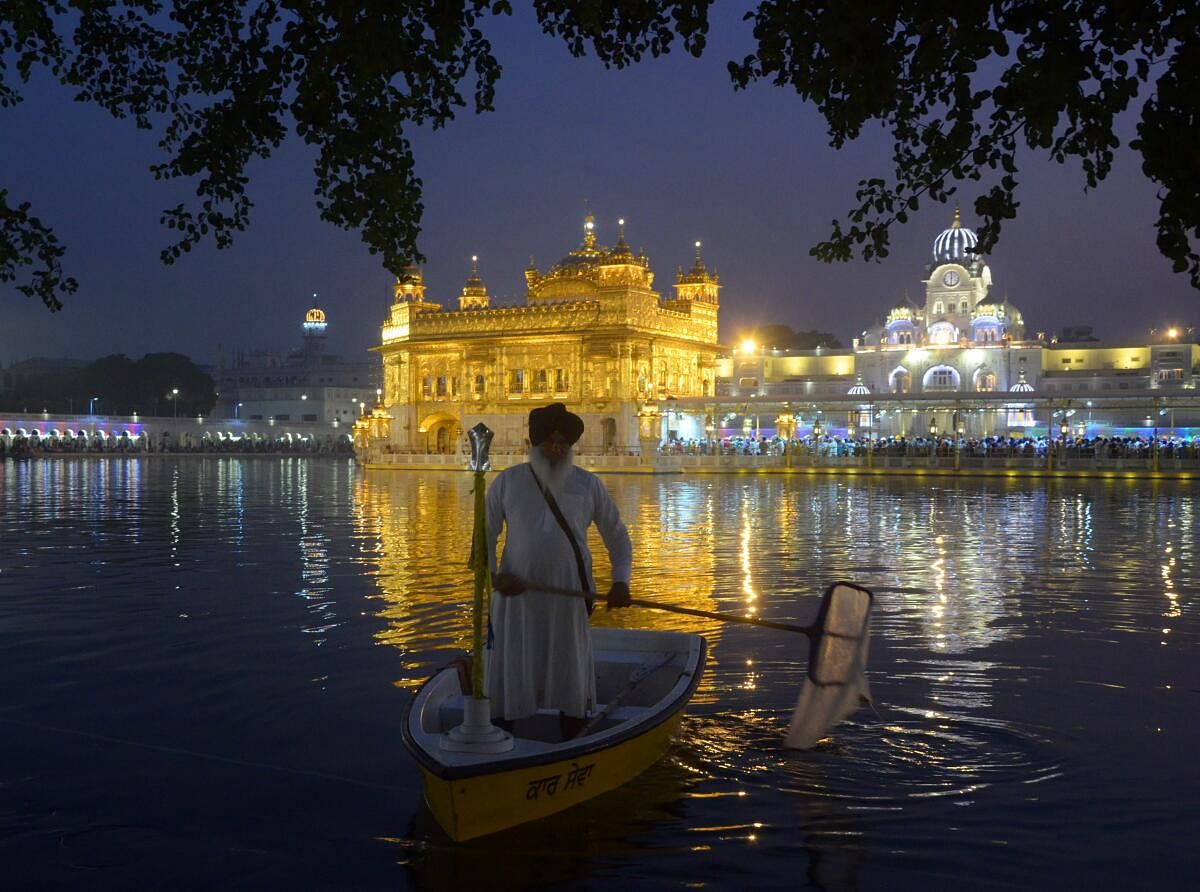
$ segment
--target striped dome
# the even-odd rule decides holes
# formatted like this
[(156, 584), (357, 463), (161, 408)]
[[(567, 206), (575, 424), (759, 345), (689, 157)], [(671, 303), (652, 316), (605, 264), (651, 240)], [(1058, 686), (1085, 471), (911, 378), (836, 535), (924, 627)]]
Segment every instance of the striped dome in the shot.
[(967, 263), (977, 258), (975, 254), (969, 253), (968, 249), (973, 249), (977, 243), (977, 236), (972, 230), (962, 227), (959, 210), (956, 208), (952, 225), (937, 236), (933, 244), (933, 254), (935, 263), (943, 263), (952, 262)]

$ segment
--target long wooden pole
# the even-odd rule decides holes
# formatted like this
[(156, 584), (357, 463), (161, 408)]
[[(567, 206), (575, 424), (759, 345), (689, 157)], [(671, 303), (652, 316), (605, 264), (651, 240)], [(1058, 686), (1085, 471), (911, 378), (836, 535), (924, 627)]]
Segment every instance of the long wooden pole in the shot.
[[(733, 623), (751, 625), (803, 634), (814, 639), (818, 632), (817, 626), (802, 626), (755, 618), (695, 609), (641, 599), (631, 599), (630, 605), (645, 608)], [(526, 582), (526, 587), (532, 590), (569, 597), (607, 601), (603, 596), (572, 589), (548, 586), (535, 582)]]

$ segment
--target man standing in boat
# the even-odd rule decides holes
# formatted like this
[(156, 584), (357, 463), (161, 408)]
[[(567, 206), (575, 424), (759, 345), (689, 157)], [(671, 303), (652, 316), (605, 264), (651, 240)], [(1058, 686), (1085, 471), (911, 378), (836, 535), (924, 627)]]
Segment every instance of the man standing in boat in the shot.
[[(597, 476), (573, 464), (572, 447), (583, 434), (584, 421), (559, 402), (529, 412), (529, 462), (504, 469), (492, 482), (486, 496), (489, 549), (494, 588), (501, 596), (492, 598), (486, 679), (494, 717), (506, 725), (535, 713), (539, 708), (560, 710), (563, 738), (573, 737), (584, 726), (588, 712), (594, 708), (596, 684), (588, 615), (591, 607), (582, 600), (538, 591), (536, 586), (596, 591), (586, 530), (594, 522), (610, 556), (613, 582), (607, 597), (609, 608), (629, 606), (632, 547), (628, 532), (607, 489)], [(505, 547), (497, 570), (496, 549), (501, 527), (506, 527)]]

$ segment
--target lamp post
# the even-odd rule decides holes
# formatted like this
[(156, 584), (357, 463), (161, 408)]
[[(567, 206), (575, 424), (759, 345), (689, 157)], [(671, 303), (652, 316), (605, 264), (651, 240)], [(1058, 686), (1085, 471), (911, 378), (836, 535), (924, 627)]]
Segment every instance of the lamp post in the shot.
[(89, 399), (89, 405), (88, 412), (89, 416), (94, 415), (94, 404), (100, 399), (98, 396), (94, 396)]
[(179, 389), (174, 387), (169, 395), (173, 404), (173, 415), (177, 420), (178, 414), (178, 401)]
[(240, 409), (243, 405), (242, 401), (235, 404), (235, 420), (240, 418)]

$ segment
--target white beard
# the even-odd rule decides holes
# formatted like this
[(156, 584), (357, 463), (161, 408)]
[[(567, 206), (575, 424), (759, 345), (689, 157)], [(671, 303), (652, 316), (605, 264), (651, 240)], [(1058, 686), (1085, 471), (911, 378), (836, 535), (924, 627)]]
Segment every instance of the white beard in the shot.
[(555, 465), (551, 465), (542, 452), (540, 446), (531, 446), (528, 453), (528, 460), (541, 482), (557, 499), (562, 496), (567, 478), (573, 468), (573, 447), (569, 449), (561, 460)]

